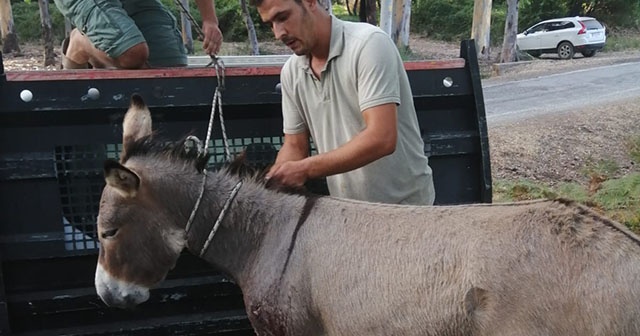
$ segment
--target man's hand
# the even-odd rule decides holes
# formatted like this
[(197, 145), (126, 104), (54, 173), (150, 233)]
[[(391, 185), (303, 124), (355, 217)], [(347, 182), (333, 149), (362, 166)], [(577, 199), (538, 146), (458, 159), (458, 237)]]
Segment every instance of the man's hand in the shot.
[(290, 187), (299, 188), (304, 186), (304, 183), (309, 179), (307, 164), (307, 160), (301, 160), (297, 161), (288, 161), (281, 163), (277, 163), (273, 165), (267, 174), (266, 177), (271, 185), (280, 185)]
[(215, 55), (219, 52), (223, 39), (222, 34), (217, 24), (213, 22), (209, 21), (204, 21), (202, 28), (204, 36), (203, 44), (203, 48), (205, 52), (209, 55)]
[(196, 4), (201, 15), (202, 20), (203, 42), (203, 48), (208, 55), (215, 55), (219, 52), (222, 42), (222, 34), (219, 28), (214, 4), (214, 0), (196, 0)]

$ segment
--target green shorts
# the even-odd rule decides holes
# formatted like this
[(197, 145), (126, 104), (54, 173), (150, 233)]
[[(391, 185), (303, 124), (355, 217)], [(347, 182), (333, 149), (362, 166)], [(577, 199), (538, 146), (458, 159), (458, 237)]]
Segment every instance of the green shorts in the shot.
[(96, 48), (103, 51), (112, 58), (116, 58), (135, 45), (143, 42), (147, 43), (149, 50), (149, 65), (154, 67), (183, 66), (187, 64), (186, 51), (174, 16), (157, 0), (54, 0), (57, 6), (63, 15), (70, 19), (77, 28), (90, 39)]

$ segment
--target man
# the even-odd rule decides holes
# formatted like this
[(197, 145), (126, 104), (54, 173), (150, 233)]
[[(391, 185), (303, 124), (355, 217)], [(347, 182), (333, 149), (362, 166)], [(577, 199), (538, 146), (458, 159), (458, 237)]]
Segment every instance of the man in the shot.
[[(284, 128), (284, 142), (274, 165), (267, 175), (271, 182), (295, 187), (302, 186), (308, 179), (326, 177), (331, 195), (341, 197), (376, 202), (412, 204), (432, 204), (435, 196), (431, 170), (424, 152), (408, 78), (398, 51), (388, 35), (378, 28), (368, 24), (345, 22), (329, 14), (314, 0), (253, 0), (263, 21), (271, 25), (275, 36), (296, 53), (284, 65), (281, 75)], [(313, 138), (319, 154), (308, 157), (309, 135)]]
[[(153, 67), (186, 66), (187, 62), (186, 51), (174, 16), (157, 0), (104, 0), (96, 1), (74, 0), (55, 0), (56, 5), (64, 16), (70, 19), (76, 27), (63, 43), (62, 67), (66, 69), (85, 68), (90, 64), (95, 68), (116, 68), (131, 69)], [(203, 47), (208, 54), (212, 55), (218, 52), (222, 41), (222, 35), (219, 28), (213, 0), (195, 0), (202, 17), (202, 27), (204, 35)]]

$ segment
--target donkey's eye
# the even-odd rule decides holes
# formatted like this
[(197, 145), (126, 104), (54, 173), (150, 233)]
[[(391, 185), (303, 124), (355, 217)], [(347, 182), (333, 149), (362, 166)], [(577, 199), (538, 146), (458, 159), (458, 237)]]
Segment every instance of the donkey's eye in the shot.
[(109, 229), (111, 230), (106, 230), (102, 232), (101, 237), (104, 239), (113, 238), (111, 237), (115, 236), (118, 230), (119, 229)]

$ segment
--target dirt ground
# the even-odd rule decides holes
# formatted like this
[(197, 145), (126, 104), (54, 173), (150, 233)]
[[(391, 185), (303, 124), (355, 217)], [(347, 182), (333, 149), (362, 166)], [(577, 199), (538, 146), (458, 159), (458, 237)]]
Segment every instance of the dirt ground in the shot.
[[(628, 155), (628, 143), (631, 136), (640, 136), (640, 100), (628, 100), (610, 104), (527, 119), (512, 120), (488, 125), (493, 177), (503, 179), (518, 179), (525, 178), (553, 184), (566, 181), (589, 182), (594, 176), (588, 171), (602, 160), (613, 162), (620, 167), (618, 175), (640, 170), (639, 162), (633, 162)], [(590, 59), (577, 56), (574, 60), (562, 61), (551, 55), (504, 70), (498, 75), (493, 72), (492, 63), (487, 61), (480, 62), (484, 83), (525, 79), (548, 74), (632, 61), (640, 61), (640, 50), (610, 53), (600, 53)], [(434, 41), (413, 35), (410, 43), (413, 59), (442, 59), (458, 57), (460, 44)], [(6, 71), (25, 70), (42, 70), (57, 71), (57, 66), (41, 67), (43, 57), (41, 47), (25, 44), (22, 48), (22, 55), (4, 55), (4, 66)], [(226, 43), (220, 55), (246, 55), (247, 46), (241, 43)], [(261, 43), (261, 51), (266, 54), (287, 54), (289, 49), (278, 43)]]

